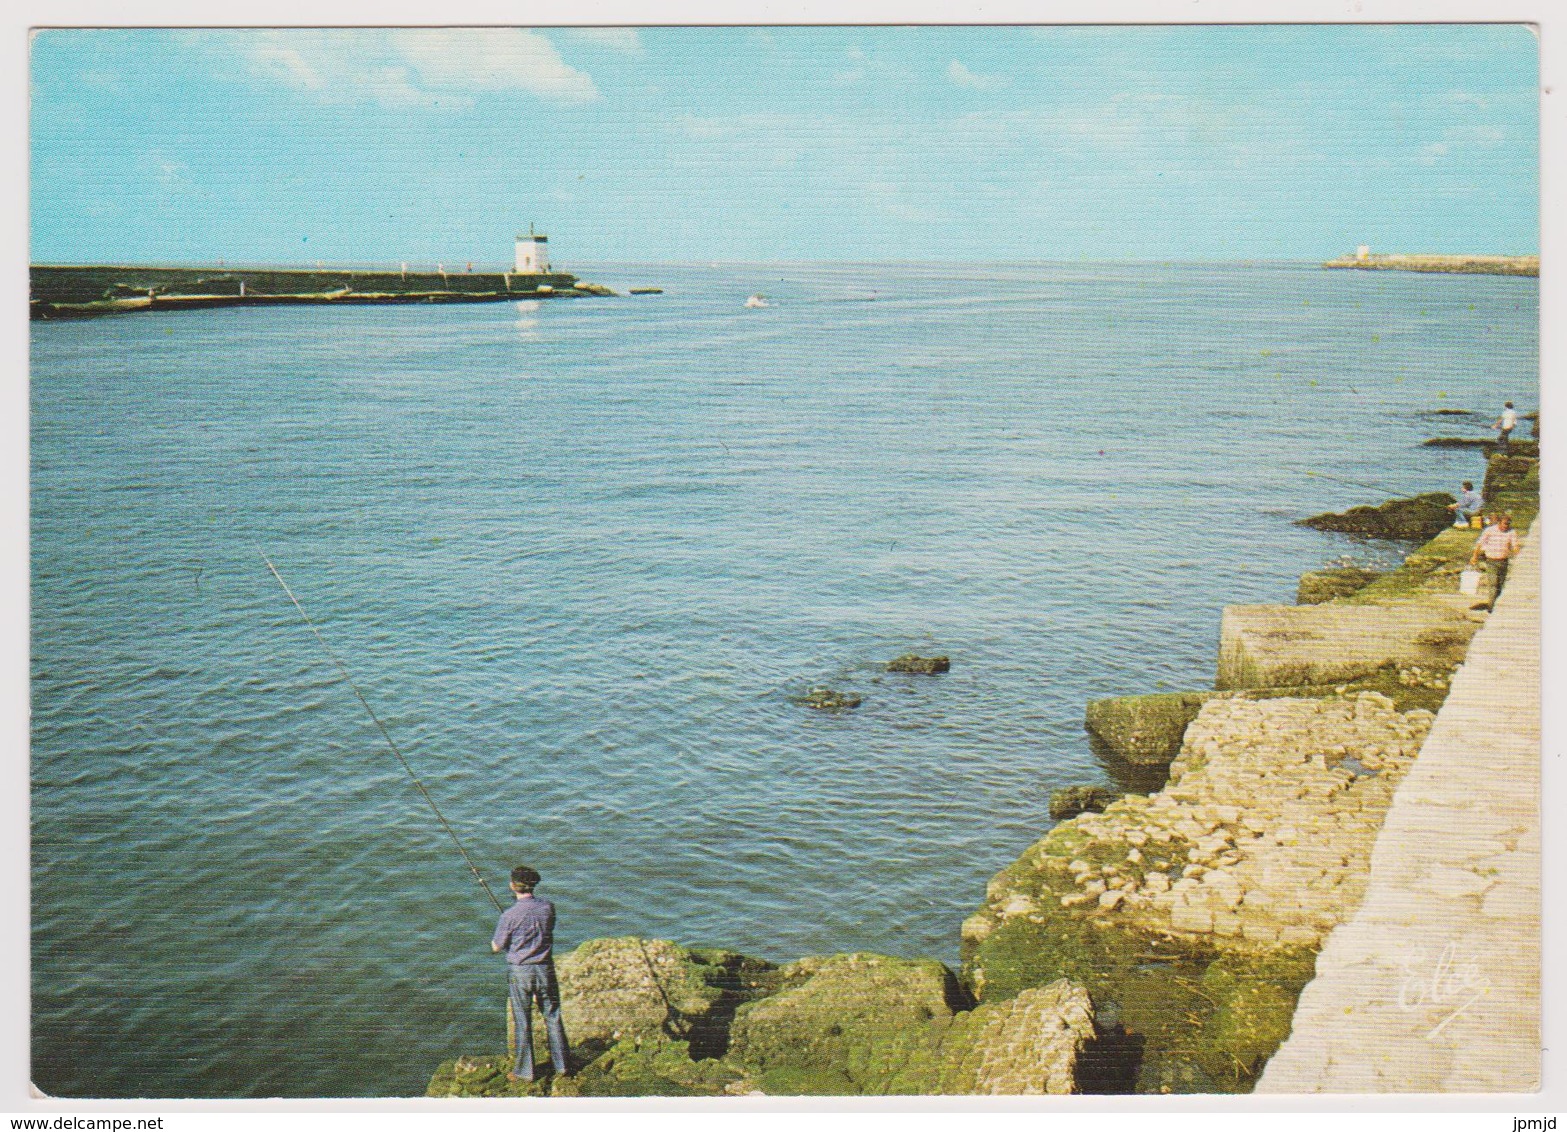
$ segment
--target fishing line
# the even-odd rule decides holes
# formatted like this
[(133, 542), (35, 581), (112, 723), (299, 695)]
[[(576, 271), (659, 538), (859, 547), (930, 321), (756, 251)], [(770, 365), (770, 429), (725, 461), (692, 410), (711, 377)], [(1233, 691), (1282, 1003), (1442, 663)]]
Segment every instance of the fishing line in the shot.
[(1377, 491), (1396, 494), (1397, 490), (1381, 485), (1362, 482), (1335, 476), (1329, 474), (1295, 466), (1292, 469), (1298, 471), (1309, 477), (1318, 478)]
[(333, 662), (343, 678), (374, 722), (386, 743), (396, 756), (462, 856), (469, 870), (488, 896), (498, 913), (505, 910), (478, 869), (452, 827), (379, 718), (376, 714), (336, 653), (326, 641), (297, 598), (266, 554), (258, 546), (257, 551), (318, 642)]

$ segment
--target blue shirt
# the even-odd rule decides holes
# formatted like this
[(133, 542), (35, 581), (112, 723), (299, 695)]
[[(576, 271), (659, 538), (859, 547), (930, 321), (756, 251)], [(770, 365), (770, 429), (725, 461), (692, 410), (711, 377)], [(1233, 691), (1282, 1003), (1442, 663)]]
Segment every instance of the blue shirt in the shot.
[(549, 962), (552, 958), (553, 930), (556, 912), (552, 903), (542, 897), (531, 896), (517, 900), (501, 914), (492, 942), (506, 954), (507, 962), (514, 965)]
[(1482, 509), (1484, 505), (1481, 493), (1477, 491), (1461, 491), (1457, 499), (1457, 509), (1467, 514), (1471, 514)]

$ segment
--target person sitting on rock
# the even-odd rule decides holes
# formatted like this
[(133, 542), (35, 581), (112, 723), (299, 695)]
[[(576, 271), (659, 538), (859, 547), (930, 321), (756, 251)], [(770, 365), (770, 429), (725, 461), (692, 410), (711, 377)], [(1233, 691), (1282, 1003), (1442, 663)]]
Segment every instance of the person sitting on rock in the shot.
[(1510, 515), (1502, 513), (1495, 517), (1493, 525), (1486, 527), (1477, 541), (1471, 555), (1470, 567), (1477, 565), (1483, 555), (1493, 582), (1490, 601), (1485, 607), (1489, 610), (1493, 609), (1507, 577), (1510, 560), (1519, 553), (1520, 545), (1517, 533), (1512, 528)]
[(1483, 507), (1482, 495), (1474, 489), (1472, 481), (1463, 481), (1462, 490), (1455, 503), (1447, 505), (1447, 509), (1455, 512), (1455, 526), (1468, 526), (1473, 516), (1479, 513)]
[(560, 1008), (560, 997), (552, 954), (555, 911), (552, 902), (533, 893), (541, 874), (527, 866), (517, 866), (511, 872), (510, 887), (516, 902), (501, 914), (492, 941), (492, 951), (506, 954), (509, 970), (509, 991), (517, 1032), (516, 1062), (507, 1079), (516, 1082), (533, 1082), (534, 1074), (531, 1010), (536, 998), (545, 1023), (549, 1052), (556, 1076), (568, 1076), (568, 1046)]

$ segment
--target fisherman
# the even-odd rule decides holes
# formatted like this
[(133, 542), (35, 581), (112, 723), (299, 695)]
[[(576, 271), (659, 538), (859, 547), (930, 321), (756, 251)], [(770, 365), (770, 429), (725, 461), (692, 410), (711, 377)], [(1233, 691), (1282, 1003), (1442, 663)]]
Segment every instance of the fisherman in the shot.
[(505, 953), (509, 969), (509, 992), (517, 1029), (516, 1063), (507, 1078), (512, 1081), (533, 1082), (534, 1076), (531, 1007), (536, 998), (545, 1023), (550, 1057), (557, 1077), (568, 1077), (568, 1043), (560, 1012), (560, 998), (552, 955), (555, 908), (549, 900), (533, 895), (541, 874), (529, 867), (521, 864), (511, 871), (510, 888), (516, 901), (501, 914), (492, 941), (492, 952)]
[(1517, 532), (1512, 529), (1510, 516), (1505, 512), (1494, 517), (1493, 525), (1486, 527), (1475, 544), (1470, 561), (1471, 568), (1478, 564), (1483, 553), (1485, 562), (1493, 581), (1490, 601), (1485, 608), (1493, 611), (1507, 576), (1510, 560), (1519, 553), (1520, 545)]
[(1490, 428), (1499, 432), (1498, 443), (1498, 450), (1503, 453), (1509, 452), (1509, 440), (1511, 432), (1517, 427), (1518, 415), (1511, 401), (1507, 401), (1499, 418)]
[(1483, 500), (1481, 494), (1475, 490), (1472, 481), (1463, 481), (1462, 490), (1455, 503), (1447, 505), (1448, 510), (1455, 512), (1455, 526), (1466, 527), (1470, 525), (1471, 518), (1483, 509)]

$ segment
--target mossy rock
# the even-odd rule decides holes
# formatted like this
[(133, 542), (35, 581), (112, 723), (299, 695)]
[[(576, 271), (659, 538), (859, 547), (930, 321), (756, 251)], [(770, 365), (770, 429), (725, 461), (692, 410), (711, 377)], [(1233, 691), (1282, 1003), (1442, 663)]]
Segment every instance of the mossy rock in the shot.
[(1111, 749), (1116, 757), (1137, 766), (1168, 765), (1178, 755), (1186, 727), (1197, 716), (1206, 697), (1203, 693), (1164, 693), (1158, 694), (1112, 697), (1090, 701), (1085, 710), (1085, 726)]
[(906, 1095), (1060, 1095), (1076, 1091), (1076, 1065), (1082, 1048), (1095, 1038), (1092, 1004), (1085, 989), (1064, 979), (1043, 987), (1031, 988), (1003, 1002), (985, 1004), (923, 1027), (909, 1027), (868, 1048), (868, 1057), (851, 1067), (851, 1074), (863, 1093)]
[(1005, 1001), (1030, 988), (1047, 985), (1063, 978), (1087, 987), (1091, 992), (1106, 990), (1113, 970), (1133, 966), (1144, 943), (1133, 933), (1118, 929), (1102, 929), (1084, 918), (1058, 913), (1040, 923), (1024, 918), (1007, 919), (964, 957), (963, 978), (981, 1003)]
[(798, 1065), (778, 1065), (760, 1074), (755, 1079), (757, 1090), (768, 1095), (783, 1096), (842, 1096), (859, 1094), (860, 1088), (841, 1070), (832, 1068), (820, 1068)]
[(834, 713), (858, 707), (863, 700), (858, 695), (825, 688), (813, 688), (796, 701), (804, 706)]
[(1077, 1073), (1083, 1092), (1181, 1092), (1233, 1091), (1241, 1086), (1216, 1082), (1202, 1066), (1203, 1030), (1214, 1007), (1201, 988), (1202, 975), (1218, 954), (1203, 945), (1144, 935), (1135, 929), (1058, 912), (1039, 923), (1024, 919), (1007, 920), (979, 944), (967, 944), (963, 975), (987, 1004), (1004, 1001), (1029, 989), (1064, 977), (1088, 990), (1099, 1023), (1099, 1041), (1081, 1050)]
[(747, 1091), (752, 1087), (743, 1070), (722, 1058), (694, 1058), (689, 1043), (662, 1035), (652, 1038), (624, 1040), (613, 1045), (582, 1070), (572, 1082), (571, 1093), (582, 1096), (715, 1096)]
[(765, 1090), (783, 1069), (811, 1074), (842, 1073), (852, 1081), (864, 1076), (871, 1046), (887, 1042), (898, 1030), (927, 1028), (936, 1019), (947, 1019), (970, 1003), (954, 973), (935, 960), (910, 960), (865, 953), (803, 959), (778, 970), (782, 990), (739, 1008), (731, 1025), (728, 1058), (755, 1074)]
[(1410, 498), (1389, 500), (1380, 505), (1354, 507), (1341, 514), (1327, 513), (1300, 520), (1298, 524), (1319, 530), (1351, 534), (1368, 538), (1414, 541), (1425, 541), (1452, 523), (1452, 514), (1447, 508), (1456, 498), (1448, 493), (1430, 493)]
[(1249, 1087), (1290, 1032), (1298, 996), (1314, 974), (1315, 954), (1308, 950), (1287, 950), (1260, 956), (1224, 955), (1209, 966), (1201, 981), (1202, 990), (1215, 1005), (1201, 1033), (1201, 1064), (1215, 1080), (1234, 1087)]
[(1106, 807), (1124, 796), (1125, 792), (1101, 785), (1086, 784), (1063, 787), (1052, 791), (1049, 801), (1049, 816), (1053, 819), (1064, 820), (1086, 812), (1103, 812)]
[[(1003, 1001), (1060, 977), (1079, 983), (1091, 994), (1101, 1040), (1080, 1051), (1077, 1074), (1084, 1091), (1187, 1092), (1247, 1092), (1290, 1029), (1298, 995), (1314, 973), (1315, 953), (1308, 949), (1279, 949), (1263, 953), (1247, 953), (1141, 934), (1135, 929), (1058, 913), (1039, 923), (1023, 919), (1007, 920), (978, 945), (968, 945), (963, 974), (982, 996), (982, 1006)], [(1094, 1081), (1113, 1083), (1108, 1089), (1094, 1087)]]
[(1538, 494), (1538, 459), (1513, 453), (1505, 454), (1496, 453), (1488, 459), (1485, 476), (1482, 486), (1482, 494), (1488, 505), (1494, 503), (1503, 494), (1527, 489), (1532, 476), (1534, 493)]
[(1362, 567), (1335, 567), (1306, 573), (1301, 575), (1296, 597), (1296, 604), (1316, 604), (1348, 596), (1362, 589), (1377, 579), (1382, 572)]
[(947, 673), (950, 669), (950, 660), (947, 656), (925, 657), (914, 654), (906, 654), (887, 663), (886, 670), (892, 672), (929, 675)]
[[(776, 968), (769, 962), (718, 949), (688, 949), (669, 941), (624, 937), (589, 940), (557, 963), (563, 1019), (574, 1056), (587, 1061), (625, 1039), (650, 1039), (662, 1035), (689, 1041), (704, 1055), (723, 1051), (730, 1019), (739, 1004), (771, 991), (770, 975)], [(535, 1048), (541, 1053), (545, 1050), (543, 1026), (535, 1023)]]
[(505, 1054), (484, 1057), (461, 1057), (442, 1063), (435, 1072), (426, 1090), (426, 1096), (445, 1098), (514, 1097), (551, 1096), (553, 1081), (549, 1078), (542, 1078), (532, 1083), (512, 1082), (506, 1078), (513, 1064)]

